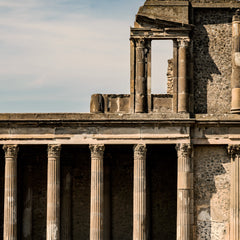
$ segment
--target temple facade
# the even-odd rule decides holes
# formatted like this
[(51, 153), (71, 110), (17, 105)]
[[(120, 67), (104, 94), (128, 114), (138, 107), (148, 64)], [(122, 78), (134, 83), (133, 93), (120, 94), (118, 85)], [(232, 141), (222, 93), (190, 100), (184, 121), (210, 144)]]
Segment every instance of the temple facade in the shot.
[[(95, 94), (91, 96), (90, 113), (45, 113), (0, 114), (0, 218), (0, 234), (3, 240), (61, 240), (185, 240), (240, 240), (240, 64), (240, 2), (236, 0), (147, 0), (139, 9), (133, 26), (130, 30), (130, 94)], [(152, 41), (172, 40), (173, 58), (169, 60), (167, 94), (152, 94), (151, 86), (152, 50)]]

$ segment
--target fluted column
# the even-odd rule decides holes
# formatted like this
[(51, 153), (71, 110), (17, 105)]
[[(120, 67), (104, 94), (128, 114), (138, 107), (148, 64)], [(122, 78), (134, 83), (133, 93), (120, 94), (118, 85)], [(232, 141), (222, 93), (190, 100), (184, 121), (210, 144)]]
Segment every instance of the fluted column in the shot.
[(239, 240), (240, 238), (240, 223), (239, 219), (240, 213), (240, 162), (239, 164), (240, 156), (240, 145), (229, 145), (228, 148), (228, 153), (230, 154), (231, 158), (232, 171), (231, 182), (230, 204), (230, 239), (233, 240)]
[(91, 155), (91, 196), (90, 217), (90, 240), (103, 240), (103, 223), (104, 203), (103, 198), (104, 200), (103, 177), (103, 159), (104, 149), (105, 149), (104, 145), (90, 145)]
[(139, 144), (134, 146), (134, 179), (133, 200), (133, 240), (146, 240), (147, 238), (147, 231), (146, 226), (147, 228), (146, 213), (146, 153), (147, 149), (145, 144)]
[(5, 152), (5, 178), (4, 199), (4, 228), (3, 239), (6, 240), (17, 240), (17, 160), (18, 146), (16, 145), (5, 145), (4, 144), (3, 149)]
[(232, 76), (231, 80), (232, 90), (232, 101), (231, 112), (234, 113), (240, 113), (240, 13), (238, 9), (236, 13), (233, 17), (232, 24)]
[(147, 106), (147, 79), (145, 61), (145, 39), (136, 39), (136, 71), (135, 90), (135, 112), (138, 113), (142, 113), (146, 112)]
[(25, 240), (31, 240), (32, 238), (32, 168), (29, 164), (28, 166), (25, 166), (24, 171), (24, 193), (23, 191), (24, 197), (23, 207), (22, 226), (22, 239)]
[(187, 72), (187, 53), (188, 41), (184, 39), (180, 39), (182, 40), (179, 40), (178, 61), (178, 112), (188, 112), (189, 109), (188, 108), (189, 103), (188, 96), (189, 95), (188, 91)]
[(60, 238), (60, 154), (61, 146), (59, 145), (48, 145), (48, 167), (47, 188), (47, 240), (59, 240)]
[(176, 146), (178, 158), (178, 173), (177, 196), (177, 240), (192, 240), (192, 234), (193, 214), (193, 194), (192, 196), (193, 188), (193, 164), (191, 154), (192, 149), (190, 144), (179, 144)]
[(62, 215), (61, 220), (62, 218), (61, 227), (61, 235), (63, 240), (71, 240), (72, 217), (71, 215), (72, 209), (72, 183), (71, 168), (72, 167), (68, 166), (63, 169), (63, 175), (62, 173), (63, 178), (62, 189), (62, 197), (61, 201)]

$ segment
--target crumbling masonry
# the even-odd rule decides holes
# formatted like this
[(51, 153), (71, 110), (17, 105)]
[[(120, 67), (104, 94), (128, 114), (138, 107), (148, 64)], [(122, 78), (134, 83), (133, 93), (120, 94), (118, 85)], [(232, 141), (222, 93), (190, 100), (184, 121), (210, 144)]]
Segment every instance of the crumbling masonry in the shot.
[[(101, 240), (194, 240), (240, 240), (240, 78), (240, 2), (236, 0), (196, 0), (170, 1), (147, 0), (137, 13), (134, 25), (130, 31), (130, 94), (96, 94), (91, 97), (90, 113), (8, 114), (0, 114), (0, 142), (2, 146), (0, 154), (0, 233), (4, 240), (43, 240), (76, 240), (80, 239)], [(169, 61), (167, 94), (151, 94), (151, 42), (159, 40), (173, 40), (173, 58)]]

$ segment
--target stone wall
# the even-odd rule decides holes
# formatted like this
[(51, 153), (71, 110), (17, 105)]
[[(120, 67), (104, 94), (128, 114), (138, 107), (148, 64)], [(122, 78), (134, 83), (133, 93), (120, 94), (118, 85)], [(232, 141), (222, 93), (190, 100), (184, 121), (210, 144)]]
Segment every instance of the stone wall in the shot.
[(231, 60), (231, 45), (232, 31), (231, 26), (233, 11), (224, 9), (194, 9), (194, 21), (195, 26), (193, 34), (193, 48), (194, 70), (194, 86), (195, 108), (195, 113), (208, 113), (210, 114), (229, 113), (231, 106), (231, 73), (232, 69)]
[(195, 214), (196, 240), (226, 240), (229, 233), (229, 223), (230, 191), (230, 168), (231, 166), (230, 159), (227, 153), (227, 146), (199, 146), (194, 148), (194, 174), (195, 182), (194, 180), (195, 202)]

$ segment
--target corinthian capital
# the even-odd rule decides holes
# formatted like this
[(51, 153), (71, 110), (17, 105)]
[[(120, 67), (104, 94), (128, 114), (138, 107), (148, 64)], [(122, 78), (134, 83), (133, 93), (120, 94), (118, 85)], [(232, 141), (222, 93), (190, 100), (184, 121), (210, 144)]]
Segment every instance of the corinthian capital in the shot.
[(192, 145), (190, 144), (184, 143), (180, 143), (182, 144), (176, 144), (176, 148), (179, 159), (181, 157), (191, 157), (192, 149)]
[(187, 48), (189, 45), (190, 40), (188, 39), (178, 39), (177, 42), (178, 40), (178, 44), (179, 48)]
[(103, 144), (90, 144), (89, 146), (91, 153), (91, 157), (94, 158), (102, 158), (104, 153), (105, 147)]
[(138, 48), (144, 48), (145, 46), (146, 40), (143, 38), (137, 38), (139, 39), (135, 39), (137, 49)]
[(138, 145), (134, 145), (134, 153), (135, 155), (144, 156), (146, 154), (147, 150), (147, 148), (145, 144), (136, 144)]
[(237, 145), (231, 144), (229, 145), (228, 146), (228, 155), (229, 153), (232, 157), (236, 155), (240, 155), (240, 145)]
[(5, 153), (5, 157), (8, 158), (15, 158), (17, 157), (18, 149), (19, 151), (18, 145), (3, 145), (3, 149)]
[(56, 144), (52, 145), (48, 145), (48, 157), (51, 158), (59, 157), (60, 156), (61, 146), (62, 145)]

